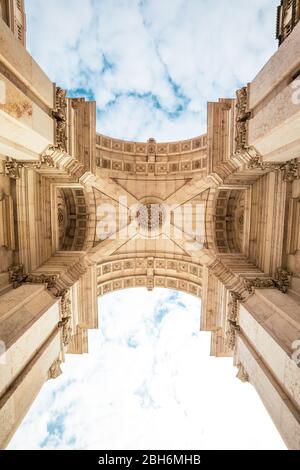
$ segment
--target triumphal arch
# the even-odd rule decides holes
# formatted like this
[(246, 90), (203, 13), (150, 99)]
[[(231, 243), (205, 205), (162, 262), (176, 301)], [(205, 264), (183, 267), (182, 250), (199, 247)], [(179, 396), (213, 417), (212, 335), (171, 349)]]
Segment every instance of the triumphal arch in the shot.
[(145, 143), (120, 140), (96, 133), (96, 103), (67, 97), (66, 91), (52, 83), (25, 49), (26, 30), (23, 0), (0, 0), (0, 413), (0, 447), (5, 448), (45, 381), (58, 377), (66, 354), (79, 354), (88, 352), (88, 330), (98, 327), (97, 297), (117, 290), (135, 287), (148, 288), (163, 287), (185, 291), (202, 299), (201, 330), (211, 331), (211, 354), (215, 356), (232, 356), (239, 380), (250, 382), (255, 388), (289, 449), (300, 449), (300, 63), (300, 0), (283, 0), (278, 8), (277, 33), (279, 48), (253, 80), (237, 92), (235, 97), (208, 103), (207, 133), (189, 140), (159, 143), (152, 137)]

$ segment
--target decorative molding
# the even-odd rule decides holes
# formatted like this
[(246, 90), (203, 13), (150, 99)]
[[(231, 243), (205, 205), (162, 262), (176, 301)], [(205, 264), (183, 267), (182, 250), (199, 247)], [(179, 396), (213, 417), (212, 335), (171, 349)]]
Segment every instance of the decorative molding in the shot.
[(236, 376), (241, 382), (245, 383), (249, 382), (249, 376), (243, 365), (240, 363), (237, 365), (238, 371)]
[(137, 154), (147, 156), (158, 156), (177, 155), (197, 152), (200, 150), (206, 150), (207, 146), (207, 134), (199, 136), (192, 139), (181, 141), (160, 143), (151, 137), (147, 142), (138, 142), (118, 140), (101, 134), (96, 134), (96, 144), (99, 149), (110, 152), (123, 154), (124, 153), (133, 155)]
[(277, 10), (276, 33), (276, 39), (278, 40), (279, 46), (284, 42), (291, 33), (299, 21), (300, 19), (300, 0), (281, 0), (281, 4), (278, 6)]
[(292, 274), (280, 268), (276, 272), (274, 278), (267, 277), (265, 278), (252, 278), (244, 279), (244, 285), (246, 289), (249, 293), (254, 293), (255, 289), (269, 289), (269, 288), (273, 289), (275, 288), (279, 290), (283, 293), (286, 294), (290, 286)]
[(8, 157), (6, 157), (5, 166), (5, 174), (11, 178), (12, 179), (19, 179), (21, 176), (20, 170), (23, 168), (32, 169), (40, 169), (41, 167), (41, 161), (21, 161)]
[(63, 292), (61, 292), (60, 306), (61, 320), (58, 325), (62, 332), (62, 340), (64, 346), (68, 346), (72, 339), (72, 328), (71, 324), (72, 318), (72, 314), (70, 306), (71, 306), (70, 290), (66, 290)]
[(248, 145), (248, 121), (251, 116), (251, 112), (248, 111), (248, 87), (244, 87), (236, 92), (236, 135), (235, 139), (236, 143), (236, 147), (235, 152), (238, 153), (243, 153), (247, 149)]
[(57, 276), (52, 276), (41, 274), (34, 274), (24, 273), (24, 265), (18, 265), (12, 266), (9, 270), (9, 280), (13, 287), (15, 289), (26, 283), (35, 284), (47, 284), (47, 289), (51, 291), (56, 288), (56, 282)]
[(24, 266), (22, 265), (16, 265), (9, 268), (9, 281), (12, 285), (13, 289), (15, 289), (21, 286), (25, 281), (27, 277), (28, 276), (24, 274)]
[(229, 351), (233, 351), (235, 349), (236, 343), (237, 333), (239, 330), (240, 329), (236, 322), (229, 320), (228, 319), (227, 326), (227, 327), (225, 335), (225, 344)]
[(231, 351), (235, 349), (236, 343), (236, 335), (239, 330), (238, 313), (238, 308), (239, 302), (243, 300), (242, 296), (238, 293), (230, 290), (230, 301), (228, 306), (227, 323), (227, 327), (225, 335), (225, 343), (227, 348)]
[(296, 159), (288, 161), (280, 166), (280, 170), (282, 171), (283, 182), (291, 183), (297, 179), (299, 179), (299, 170), (298, 163), (297, 159)]
[(41, 165), (44, 165), (50, 168), (54, 168), (55, 166), (53, 155), (56, 150), (58, 150), (58, 147), (52, 146), (50, 146), (42, 155), (40, 158)]
[(292, 273), (290, 273), (284, 269), (278, 268), (276, 271), (274, 278), (275, 277), (276, 288), (278, 289), (285, 294), (287, 293), (289, 288), (290, 288), (291, 284)]
[(244, 299), (243, 298), (239, 293), (232, 291), (230, 291), (230, 295), (231, 299), (230, 299), (228, 315), (228, 320), (237, 323), (238, 321), (238, 303), (242, 301)]
[(67, 151), (67, 127), (66, 110), (67, 106), (66, 91), (59, 87), (56, 87), (56, 109), (52, 110), (52, 114), (56, 121), (56, 144), (58, 148), (64, 151)]
[(299, 178), (299, 172), (298, 163), (297, 159), (290, 160), (286, 162), (282, 163), (268, 162), (264, 162), (261, 155), (252, 147), (251, 150), (253, 152), (252, 156), (248, 148), (247, 152), (250, 157), (247, 167), (248, 169), (253, 170), (258, 169), (262, 171), (281, 171), (283, 181), (288, 183), (292, 183), (294, 181)]
[(68, 346), (70, 343), (72, 339), (71, 317), (71, 316), (70, 316), (63, 318), (58, 325), (60, 329), (61, 327), (62, 333), (62, 338), (63, 344), (64, 346)]
[(48, 380), (52, 379), (56, 379), (58, 377), (62, 374), (61, 365), (61, 361), (58, 359), (54, 361), (54, 362), (51, 366), (48, 372)]

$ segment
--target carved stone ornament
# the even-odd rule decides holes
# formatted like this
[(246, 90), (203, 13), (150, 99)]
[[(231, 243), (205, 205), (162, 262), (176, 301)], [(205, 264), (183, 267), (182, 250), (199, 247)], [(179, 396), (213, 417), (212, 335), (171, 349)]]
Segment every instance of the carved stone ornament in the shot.
[(66, 109), (67, 108), (66, 91), (59, 87), (56, 87), (56, 109), (52, 111), (53, 116), (56, 121), (56, 143), (57, 147), (64, 151), (68, 150), (67, 149), (66, 144), (67, 140), (67, 136), (66, 132), (67, 128)]
[(276, 288), (278, 289), (285, 294), (287, 293), (289, 288), (290, 288), (291, 282), (292, 274), (287, 271), (283, 269), (277, 269), (274, 280), (276, 284)]
[(20, 169), (24, 166), (18, 162), (14, 159), (8, 157), (6, 158), (5, 167), (5, 171), (6, 175), (13, 179), (19, 179), (20, 177)]
[(236, 377), (244, 383), (249, 382), (249, 376), (243, 365), (240, 362), (237, 367), (238, 369), (238, 371)]
[(55, 151), (57, 148), (53, 146), (52, 146), (48, 148), (41, 157), (40, 160), (42, 165), (46, 165), (45, 166), (54, 168), (55, 166), (55, 164), (52, 156)]
[(236, 346), (237, 332), (240, 331), (240, 328), (236, 322), (231, 320), (228, 320), (227, 325), (227, 327), (225, 339), (225, 343), (228, 350), (233, 351), (235, 351), (234, 350)]
[(253, 293), (257, 287), (257, 289), (260, 289), (276, 288), (283, 293), (286, 294), (290, 286), (291, 278), (292, 274), (287, 272), (287, 271), (282, 269), (278, 269), (275, 274), (274, 278), (262, 278), (244, 279), (244, 285), (249, 293)]
[(47, 284), (47, 289), (50, 290), (55, 289), (56, 276), (50, 276), (42, 274), (34, 274), (24, 273), (24, 265), (18, 265), (12, 266), (9, 270), (9, 278), (13, 288), (15, 289), (19, 287), (24, 283), (37, 284)]
[(13, 289), (15, 289), (21, 286), (26, 280), (27, 276), (24, 272), (24, 266), (22, 265), (17, 265), (9, 268), (9, 281), (12, 285)]
[(38, 169), (42, 166), (40, 161), (20, 161), (12, 158), (6, 157), (5, 168), (5, 174), (8, 176), (13, 179), (19, 179), (21, 176), (20, 170), (23, 168), (29, 168), (27, 169), (34, 168)]
[(69, 289), (64, 291), (60, 293), (61, 300), (60, 301), (61, 321), (59, 322), (59, 326), (62, 330), (62, 338), (64, 346), (68, 346), (70, 344), (72, 337), (72, 328), (71, 326), (72, 314), (70, 306), (71, 304), (70, 293)]
[(253, 293), (256, 289), (261, 289), (274, 288), (276, 287), (275, 282), (272, 278), (254, 278), (252, 279), (245, 279), (244, 281), (244, 285), (246, 289), (249, 293)]
[(237, 322), (238, 316), (238, 302), (242, 301), (243, 300), (241, 295), (239, 293), (232, 291), (231, 290), (230, 295), (231, 299), (230, 299), (228, 315), (228, 320), (230, 320), (234, 322)]
[(235, 93), (237, 98), (236, 107), (236, 152), (241, 153), (247, 149), (248, 139), (248, 125), (247, 121), (251, 118), (251, 112), (248, 111), (248, 87), (244, 87)]
[(282, 165), (281, 166), (280, 168), (282, 172), (283, 180), (284, 181), (288, 183), (292, 183), (294, 181), (299, 178), (299, 172), (297, 159), (295, 159), (289, 161)]
[(255, 151), (254, 155), (249, 153), (250, 159), (248, 163), (248, 169), (259, 169), (262, 171), (275, 171), (280, 170), (282, 174), (282, 178), (284, 182), (291, 183), (295, 180), (299, 178), (299, 172), (297, 159), (291, 160), (285, 163), (265, 162), (262, 161), (262, 157)]
[(62, 338), (63, 344), (64, 346), (68, 346), (70, 344), (72, 337), (71, 318), (71, 316), (69, 316), (64, 318), (59, 322), (58, 326), (62, 329)]
[(61, 362), (58, 358), (51, 366), (48, 372), (48, 380), (52, 379), (56, 379), (58, 377), (62, 374), (61, 366)]

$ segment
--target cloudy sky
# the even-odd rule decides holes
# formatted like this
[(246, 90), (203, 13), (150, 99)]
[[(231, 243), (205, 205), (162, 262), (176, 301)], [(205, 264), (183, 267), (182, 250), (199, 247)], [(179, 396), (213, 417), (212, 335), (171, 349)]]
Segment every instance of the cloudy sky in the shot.
[(200, 301), (186, 294), (160, 289), (151, 292), (141, 289), (131, 289), (103, 297), (99, 302), (100, 330), (90, 332), (90, 354), (83, 356), (69, 356), (63, 367), (63, 375), (57, 379), (46, 383), (27, 417), (11, 443), (10, 449), (196, 449), (281, 449), (285, 448), (261, 402), (250, 384), (243, 384), (235, 378), (236, 369), (232, 367), (232, 359), (210, 357), (210, 333), (199, 333)]
[[(253, 388), (237, 381), (231, 359), (216, 359), (209, 356), (210, 334), (199, 333), (200, 305), (198, 300), (181, 293), (158, 289), (151, 293), (139, 288), (109, 295), (99, 301), (100, 329), (89, 333), (90, 354), (78, 357), (69, 356), (63, 367), (64, 374), (58, 380), (47, 382), (11, 443), (12, 449), (114, 449), (161, 448), (176, 449), (280, 449), (285, 447)], [(162, 141), (190, 138), (206, 131), (206, 102), (234, 96), (235, 90), (251, 80), (276, 49), (275, 33), (276, 0), (133, 0), (27, 0), (28, 48), (53, 81), (69, 90), (69, 96), (83, 96), (97, 100), (98, 131), (119, 138), (147, 140), (150, 136)]]
[(159, 140), (176, 140), (193, 137), (206, 131), (206, 103), (224, 97), (233, 97), (236, 89), (251, 81), (278, 46), (275, 39), (276, 7), (280, 0), (71, 0), (27, 0), (28, 46), (33, 55), (54, 82), (65, 88), (74, 96), (85, 96), (98, 100), (98, 131), (115, 137), (142, 140), (153, 137)]

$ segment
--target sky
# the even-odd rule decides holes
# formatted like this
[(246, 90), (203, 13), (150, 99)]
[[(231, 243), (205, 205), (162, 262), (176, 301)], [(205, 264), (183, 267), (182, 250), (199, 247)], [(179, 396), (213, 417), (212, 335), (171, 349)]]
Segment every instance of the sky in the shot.
[(196, 136), (206, 132), (206, 102), (234, 96), (236, 90), (250, 82), (278, 47), (275, 38), (276, 10), (279, 0), (86, 0), (26, 0), (28, 47), (34, 57), (54, 82), (69, 90), (69, 96), (84, 96), (97, 101), (97, 126), (99, 132), (118, 138), (143, 141), (151, 137), (159, 141), (179, 140)]
[(232, 365), (232, 358), (210, 358), (210, 333), (199, 332), (200, 312), (200, 300), (189, 295), (165, 289), (155, 289), (152, 293), (139, 287), (103, 296), (99, 301), (100, 329), (89, 333), (90, 352), (86, 356), (69, 356), (63, 366), (63, 375), (46, 383), (8, 448), (13, 449), (94, 449), (103, 450), (124, 449), (184, 450), (221, 449), (286, 449), (253, 387), (236, 379), (236, 370)]
[[(236, 380), (231, 358), (210, 358), (210, 333), (199, 333), (201, 301), (185, 294), (156, 288), (153, 292), (134, 289), (104, 296), (99, 301), (100, 330), (89, 332), (89, 355), (68, 356), (60, 378), (46, 383), (10, 444), (9, 449), (272, 449), (285, 449), (283, 443), (252, 386)], [(68, 90), (69, 96), (83, 96), (97, 101), (97, 128), (99, 132), (118, 138), (141, 141), (154, 137), (158, 142), (190, 138), (206, 132), (206, 102), (234, 96), (235, 90), (252, 80), (277, 47), (274, 35), (277, 0), (138, 0), (27, 0), (27, 45), (33, 56), (53, 81)]]

